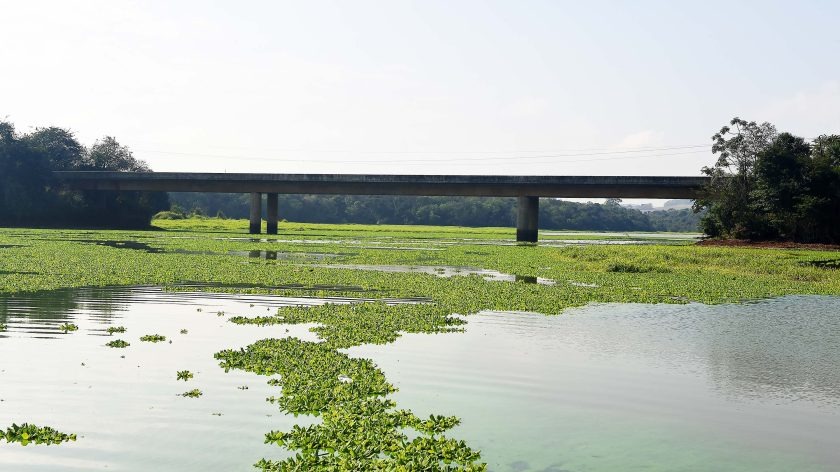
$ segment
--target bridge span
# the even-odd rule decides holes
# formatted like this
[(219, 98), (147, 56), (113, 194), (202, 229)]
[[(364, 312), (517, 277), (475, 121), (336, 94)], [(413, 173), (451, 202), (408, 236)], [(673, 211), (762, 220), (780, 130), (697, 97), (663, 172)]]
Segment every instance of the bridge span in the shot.
[(502, 176), (480, 175), (398, 175), (358, 174), (279, 174), (147, 172), (61, 171), (52, 173), (56, 179), (68, 188), (80, 190), (251, 193), (250, 232), (257, 235), (261, 230), (262, 194), (266, 193), (267, 207), (267, 233), (277, 235), (278, 207), (278, 194), (398, 195), (509, 197), (518, 197), (517, 230), (517, 241), (537, 242), (538, 233), (539, 197), (581, 198), (696, 198), (699, 192), (708, 182), (708, 177), (660, 176)]

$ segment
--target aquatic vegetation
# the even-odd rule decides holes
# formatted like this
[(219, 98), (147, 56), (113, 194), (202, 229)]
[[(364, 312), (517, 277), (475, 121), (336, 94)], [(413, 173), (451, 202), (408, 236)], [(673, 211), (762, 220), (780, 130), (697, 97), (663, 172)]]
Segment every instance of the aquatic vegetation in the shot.
[(105, 344), (106, 346), (114, 348), (125, 348), (131, 345), (129, 343), (125, 341), (120, 339), (116, 339)]
[[(291, 432), (272, 431), (266, 434), (265, 442), (300, 451), (296, 456), (282, 461), (261, 460), (254, 466), (265, 471), (296, 470), (454, 470), (482, 471), (487, 467), (479, 462), (480, 454), (467, 446), (465, 442), (444, 437), (438, 434), (458, 424), (457, 419), (449, 417), (434, 417), (424, 421), (405, 410), (395, 410), (393, 402), (380, 398), (354, 399), (350, 404), (330, 407), (323, 414), (323, 423), (306, 427), (294, 426)], [(410, 440), (404, 431), (410, 428), (422, 434)]]
[[(234, 220), (160, 221), (160, 226), (171, 230), (150, 232), (0, 229), (0, 244), (12, 246), (0, 252), (0, 292), (12, 293), (68, 287), (157, 284), (175, 291), (203, 290), (302, 297), (351, 297), (364, 303), (332, 304), (312, 308), (284, 307), (262, 316), (230, 316), (232, 323), (266, 325), (309, 323), (322, 342), (304, 342), (291, 338), (262, 340), (244, 348), (217, 353), (221, 367), (271, 376), (269, 383), (280, 390), (271, 400), (285, 413), (319, 415), (319, 424), (269, 434), (266, 439), (296, 452), (296, 456), (280, 461), (260, 461), (257, 466), (266, 470), (312, 469), (481, 470), (479, 454), (460, 442), (442, 435), (458, 422), (456, 417), (417, 418), (409, 411), (399, 410), (388, 397), (395, 389), (371, 360), (350, 358), (338, 349), (371, 343), (382, 344), (395, 341), (402, 333), (446, 333), (463, 329), (464, 317), (483, 310), (532, 311), (549, 315), (592, 302), (687, 303), (724, 303), (792, 294), (840, 294), (840, 274), (835, 251), (757, 249), (682, 245), (592, 246), (512, 246), (513, 228), (449, 228), (394, 226), (281, 224), (278, 237), (243, 235), (248, 224)], [(446, 279), (423, 273), (381, 273), (334, 266), (373, 265), (472, 267), (557, 281), (556, 285), (488, 281), (473, 274)], [(315, 246), (318, 253), (336, 255), (325, 259), (301, 257), (244, 260), (234, 252), (275, 251), (293, 255), (312, 253)], [(121, 249), (80, 240), (133, 241), (155, 248), (155, 252)], [(563, 235), (561, 239), (613, 238), (630, 239), (629, 235)], [(116, 339), (106, 345), (123, 349), (130, 344)], [(417, 303), (396, 305), (396, 298)]]
[[(262, 460), (255, 465), (264, 471), (321, 469), (339, 470), (484, 470), (479, 453), (469, 448), (464, 442), (439, 436), (443, 432), (457, 425), (460, 421), (454, 417), (432, 416), (423, 421), (408, 410), (395, 410), (396, 404), (384, 397), (397, 390), (385, 380), (383, 373), (368, 359), (352, 358), (336, 350), (329, 342), (319, 343), (303, 341), (296, 338), (263, 339), (243, 349), (221, 351), (215, 355), (225, 370), (239, 369), (273, 377), (268, 384), (281, 387), (281, 396), (267, 399), (286, 413), (322, 416), (322, 422), (308, 427), (294, 426), (290, 432), (272, 431), (266, 435), (266, 442), (299, 451), (296, 456), (282, 461)], [(405, 428), (411, 428), (421, 435), (410, 441), (405, 433)]]
[(183, 393), (178, 395), (183, 397), (192, 398), (197, 398), (203, 395), (202, 391), (196, 388)]
[(181, 370), (183, 371), (178, 371), (176, 375), (176, 380), (182, 380), (186, 381), (193, 378), (194, 374), (188, 370)]
[[(215, 357), (221, 361), (219, 365), (227, 371), (234, 369), (244, 370), (262, 375), (280, 375), (280, 379), (270, 379), (270, 385), (282, 385), (283, 396), (268, 399), (279, 406), (282, 411), (294, 414), (318, 414), (333, 403), (341, 403), (352, 399), (391, 393), (395, 390), (385, 379), (384, 374), (376, 368), (372, 361), (365, 359), (354, 359), (322, 343), (307, 342), (294, 338), (279, 339), (265, 339), (239, 350), (227, 350), (216, 353)], [(350, 384), (338, 380), (339, 375), (346, 375), (356, 380)]]
[(126, 328), (122, 326), (118, 326), (114, 327), (113, 326), (107, 328), (107, 332), (112, 335), (115, 333), (124, 333), (126, 332)]
[(463, 319), (452, 317), (450, 311), (440, 306), (428, 304), (398, 305), (391, 306), (381, 302), (351, 304), (329, 304), (313, 307), (281, 307), (274, 316), (246, 317), (238, 316), (229, 318), (232, 323), (265, 325), (274, 324), (294, 324), (314, 322), (320, 325), (310, 329), (326, 341), (325, 345), (336, 348), (344, 348), (362, 344), (386, 344), (397, 340), (400, 332), (419, 333), (438, 333), (456, 331), (466, 323)]
[(52, 445), (70, 441), (76, 441), (76, 434), (68, 434), (60, 432), (50, 427), (39, 427), (32, 424), (24, 423), (20, 425), (14, 424), (7, 428), (5, 432), (0, 431), (0, 439), (4, 439), (9, 443), (19, 443), (25, 446), (31, 443), (41, 445)]
[(157, 343), (158, 342), (166, 341), (166, 337), (162, 335), (158, 334), (151, 334), (149, 335), (144, 335), (140, 337), (140, 341), (147, 342)]
[(63, 331), (65, 333), (77, 331), (79, 328), (78, 326), (72, 323), (65, 323), (59, 326), (59, 330)]

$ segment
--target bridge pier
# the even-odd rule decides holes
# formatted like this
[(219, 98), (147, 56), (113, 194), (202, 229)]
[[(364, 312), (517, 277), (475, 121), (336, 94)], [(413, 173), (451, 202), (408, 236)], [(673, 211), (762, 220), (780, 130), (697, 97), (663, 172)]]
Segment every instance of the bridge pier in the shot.
[(528, 242), (535, 243), (538, 239), (539, 197), (533, 196), (518, 196), (517, 226), (516, 239), (517, 242)]
[(262, 193), (258, 192), (251, 192), (250, 219), (250, 223), (249, 230), (250, 234), (260, 234), (261, 230), (262, 197)]
[(267, 213), (267, 234), (278, 234), (278, 193), (266, 193)]

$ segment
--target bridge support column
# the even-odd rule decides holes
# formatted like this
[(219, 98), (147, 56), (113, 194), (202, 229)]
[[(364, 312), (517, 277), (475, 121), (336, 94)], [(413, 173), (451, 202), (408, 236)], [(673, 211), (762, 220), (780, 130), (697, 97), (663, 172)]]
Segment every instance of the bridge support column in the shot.
[(278, 193), (266, 193), (267, 213), (267, 234), (278, 234)]
[(262, 197), (262, 193), (256, 192), (251, 193), (250, 218), (250, 225), (249, 230), (250, 234), (260, 234), (261, 230)]
[(537, 242), (538, 236), (539, 197), (527, 196), (518, 196), (517, 230), (516, 238), (517, 242)]

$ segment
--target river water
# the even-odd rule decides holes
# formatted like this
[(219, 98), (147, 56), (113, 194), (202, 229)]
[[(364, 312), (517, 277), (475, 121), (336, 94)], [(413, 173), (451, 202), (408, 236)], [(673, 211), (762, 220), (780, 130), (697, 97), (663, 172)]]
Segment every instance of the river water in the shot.
[[(489, 312), (470, 316), (464, 333), (405, 335), (391, 345), (349, 348), (350, 355), (372, 358), (400, 390), (393, 397), (400, 407), (413, 409), (416, 413), (458, 415), (464, 423), (449, 433), (481, 450), (492, 471), (726, 470), (840, 470), (840, 297), (786, 297), (737, 306), (605, 304), (572, 309), (559, 316)], [(9, 326), (0, 336), (0, 426), (28, 422), (78, 434), (78, 441), (57, 446), (28, 446), (0, 443), (0, 470), (249, 470), (260, 457), (279, 458), (288, 454), (278, 447), (263, 444), (264, 433), (314, 421), (305, 417), (289, 418), (263, 399), (278, 392), (262, 377), (242, 371), (222, 372), (212, 355), (221, 349), (242, 347), (264, 337), (296, 336), (314, 341), (308, 325), (260, 327), (228, 324), (228, 316), (268, 314), (281, 305), (323, 304), (323, 299), (201, 293), (168, 293), (152, 287), (64, 290), (38, 294), (0, 297), (0, 322)], [(167, 337), (166, 343), (140, 343), (139, 336), (157, 333)], [(132, 343), (123, 350), (103, 346), (116, 337)], [(175, 380), (177, 370), (194, 371), (195, 378), (187, 382)], [(79, 331), (64, 334), (57, 327), (66, 321), (79, 325)], [(196, 400), (176, 395), (198, 387), (204, 395)], [(125, 334), (107, 335), (108, 326), (126, 326)]]

